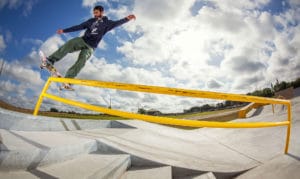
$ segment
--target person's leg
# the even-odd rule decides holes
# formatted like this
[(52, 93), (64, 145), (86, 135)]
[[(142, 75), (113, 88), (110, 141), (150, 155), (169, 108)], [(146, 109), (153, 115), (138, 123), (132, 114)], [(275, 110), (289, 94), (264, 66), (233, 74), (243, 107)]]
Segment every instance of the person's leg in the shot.
[(68, 41), (57, 50), (51, 55), (47, 58), (50, 63), (52, 63), (52, 65), (56, 62), (62, 59), (67, 53), (71, 53), (75, 51), (78, 51), (84, 48), (86, 48), (86, 44), (84, 43), (82, 38), (78, 37), (77, 37)]
[(65, 78), (73, 78), (77, 76), (77, 75), (84, 66), (87, 60), (89, 59), (93, 52), (93, 48), (89, 48), (91, 47), (84, 49), (82, 49), (78, 57), (78, 59), (74, 65), (68, 70), (65, 76)]

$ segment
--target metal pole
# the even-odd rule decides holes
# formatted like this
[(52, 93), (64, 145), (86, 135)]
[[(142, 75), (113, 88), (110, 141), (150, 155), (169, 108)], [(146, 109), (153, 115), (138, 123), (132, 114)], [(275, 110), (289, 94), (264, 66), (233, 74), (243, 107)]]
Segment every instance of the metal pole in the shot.
[(37, 115), (40, 108), (40, 106), (44, 97), (45, 94), (49, 87), (51, 82), (50, 78), (49, 77), (42, 91), (36, 104), (35, 109), (33, 115), (35, 116)]
[(292, 113), (291, 108), (291, 102), (287, 105), (288, 109), (288, 119), (289, 123), (287, 127), (286, 142), (285, 150), (285, 154), (286, 154), (288, 153), (289, 145), (290, 138), (291, 124)]

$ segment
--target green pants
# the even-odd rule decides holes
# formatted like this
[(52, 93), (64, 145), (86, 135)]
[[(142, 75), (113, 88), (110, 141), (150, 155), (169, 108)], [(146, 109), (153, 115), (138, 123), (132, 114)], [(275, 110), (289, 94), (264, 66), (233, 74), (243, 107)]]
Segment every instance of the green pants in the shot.
[(76, 76), (84, 66), (86, 62), (90, 57), (92, 54), (94, 50), (94, 49), (84, 42), (84, 41), (81, 37), (77, 37), (72, 39), (67, 42), (51, 55), (48, 58), (49, 61), (54, 63), (62, 59), (67, 53), (70, 53), (81, 50), (80, 51), (78, 58), (75, 64), (70, 68), (68, 70), (65, 76), (67, 78), (72, 78), (76, 77)]

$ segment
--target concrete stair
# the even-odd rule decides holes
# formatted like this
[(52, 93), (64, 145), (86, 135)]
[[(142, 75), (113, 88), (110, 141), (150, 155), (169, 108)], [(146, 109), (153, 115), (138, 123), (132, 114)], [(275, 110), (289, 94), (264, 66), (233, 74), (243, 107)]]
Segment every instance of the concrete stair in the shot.
[(121, 177), (121, 179), (142, 179), (140, 178), (147, 179), (156, 179), (160, 178), (165, 179), (172, 179), (172, 170), (170, 166), (163, 166), (165, 167), (151, 168), (146, 168), (142, 169), (138, 168), (132, 168), (126, 171)]
[(28, 132), (12, 131), (0, 129), (0, 140), (1, 138), (0, 147), (1, 150), (0, 155), (0, 171), (4, 171), (21, 169), (26, 170), (34, 169), (38, 167), (51, 164), (56, 163), (70, 159), (80, 155), (89, 153), (97, 151), (97, 144), (95, 140), (86, 139), (74, 137), (66, 134), (62, 132)]
[(41, 167), (34, 169), (26, 171), (19, 171), (1, 172), (0, 175), (1, 178), (12, 178), (16, 179), (21, 178), (19, 179), (30, 178), (70, 178), (74, 179), (91, 178), (100, 178), (111, 179), (120, 178), (121, 176), (127, 169), (130, 165), (130, 155), (114, 155), (92, 154), (86, 154), (75, 158), (75, 159), (70, 160), (59, 163)]

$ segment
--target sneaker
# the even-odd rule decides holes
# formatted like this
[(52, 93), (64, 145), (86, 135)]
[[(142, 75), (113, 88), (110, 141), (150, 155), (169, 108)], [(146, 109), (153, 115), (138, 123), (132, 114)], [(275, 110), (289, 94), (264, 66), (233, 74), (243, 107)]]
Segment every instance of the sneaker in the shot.
[(68, 83), (63, 83), (62, 88), (66, 90), (74, 91), (73, 87), (72, 89), (72, 84)]
[(41, 68), (46, 68), (44, 67), (48, 68), (53, 66), (55, 64), (52, 62), (47, 58), (46, 61), (45, 61), (41, 64)]
[(68, 83), (65, 83), (63, 84), (64, 88), (69, 89), (73, 88), (72, 87), (72, 84)]
[(48, 57), (46, 61), (48, 67), (49, 66), (53, 66), (54, 64), (54, 62), (49, 59)]

